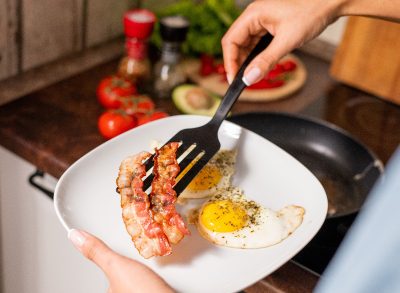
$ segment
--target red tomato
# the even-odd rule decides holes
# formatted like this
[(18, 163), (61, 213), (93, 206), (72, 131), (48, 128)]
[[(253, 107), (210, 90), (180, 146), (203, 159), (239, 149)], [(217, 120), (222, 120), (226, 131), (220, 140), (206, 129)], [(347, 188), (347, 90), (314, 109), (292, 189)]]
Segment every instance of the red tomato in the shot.
[(297, 67), (297, 65), (294, 61), (290, 60), (288, 60), (284, 62), (283, 61), (282, 66), (284, 71), (286, 72), (290, 71), (294, 71)]
[(137, 126), (137, 122), (135, 118), (120, 111), (112, 110), (108, 110), (101, 115), (98, 120), (98, 128), (100, 132), (104, 138), (109, 139), (114, 137), (124, 132)]
[(273, 69), (274, 70), (281, 73), (284, 71), (283, 68), (282, 64), (281, 63), (277, 63), (277, 65), (276, 63)]
[(120, 107), (122, 103), (121, 102), (121, 97), (129, 96), (136, 93), (136, 87), (130, 82), (117, 76), (110, 76), (103, 79), (100, 83), (97, 88), (97, 94), (98, 100), (102, 106), (108, 109), (116, 109)]
[(153, 111), (155, 107), (155, 106), (154, 102), (150, 99), (142, 99), (144, 100), (139, 100), (137, 104), (137, 112), (142, 113), (148, 113)]
[(161, 111), (156, 111), (151, 113), (145, 114), (141, 114), (137, 115), (138, 121), (138, 125), (142, 125), (149, 122), (163, 118), (170, 116), (166, 113)]
[(214, 69), (216, 73), (223, 75), (227, 74), (226, 73), (224, 66), (224, 64), (222, 63), (218, 64), (217, 64)]
[(214, 57), (206, 54), (202, 54), (201, 57), (201, 62), (200, 73), (202, 76), (206, 76), (212, 74), (214, 71)]
[(270, 80), (276, 79), (284, 72), (283, 67), (282, 65), (278, 63), (278, 64), (275, 65), (273, 69), (269, 71), (265, 78), (265, 79)]
[(125, 111), (128, 115), (133, 115), (137, 113), (146, 113), (153, 112), (155, 107), (154, 103), (150, 97), (143, 95), (139, 95), (141, 96), (132, 96), (124, 98), (122, 98), (122, 102), (121, 109)]
[(266, 89), (277, 88), (282, 86), (286, 83), (282, 80), (272, 80), (262, 79), (262, 80), (248, 87), (248, 89)]
[(207, 76), (213, 73), (214, 71), (214, 70), (213, 66), (209, 65), (202, 65), (201, 68), (200, 72), (201, 76)]

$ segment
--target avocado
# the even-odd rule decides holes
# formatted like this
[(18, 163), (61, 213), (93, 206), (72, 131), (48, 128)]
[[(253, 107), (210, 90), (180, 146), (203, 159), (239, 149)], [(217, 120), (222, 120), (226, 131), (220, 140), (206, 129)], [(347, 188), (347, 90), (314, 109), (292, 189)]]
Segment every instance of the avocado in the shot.
[(213, 94), (198, 86), (191, 84), (184, 84), (177, 87), (173, 90), (172, 97), (174, 103), (177, 108), (183, 113), (187, 114), (191, 114), (211, 116), (215, 113), (220, 103), (220, 98)]

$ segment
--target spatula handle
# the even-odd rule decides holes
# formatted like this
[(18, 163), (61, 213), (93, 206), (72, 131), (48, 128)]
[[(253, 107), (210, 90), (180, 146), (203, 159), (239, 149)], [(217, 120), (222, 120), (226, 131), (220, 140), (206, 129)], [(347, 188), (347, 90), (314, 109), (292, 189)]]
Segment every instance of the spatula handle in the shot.
[(246, 86), (246, 84), (242, 81), (243, 75), (245, 70), (252, 60), (268, 46), (271, 42), (274, 37), (268, 33), (262, 37), (254, 48), (250, 53), (241, 66), (239, 70), (223, 98), (220, 105), (210, 123), (214, 125), (218, 129), (223, 120), (224, 120), (234, 104)]

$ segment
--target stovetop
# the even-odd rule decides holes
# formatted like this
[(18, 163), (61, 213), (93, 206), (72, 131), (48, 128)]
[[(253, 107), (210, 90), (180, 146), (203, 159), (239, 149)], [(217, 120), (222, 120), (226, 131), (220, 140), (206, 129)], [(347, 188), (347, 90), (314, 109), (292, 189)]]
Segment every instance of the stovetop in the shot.
[(400, 143), (400, 106), (382, 99), (367, 94), (347, 86), (337, 83), (332, 86), (327, 92), (326, 96), (320, 98), (299, 113), (312, 117), (315, 117), (332, 123), (344, 129), (370, 149), (371, 149), (385, 164)]
[[(367, 94), (341, 84), (336, 84), (329, 90), (327, 95), (317, 100), (302, 111), (301, 114), (311, 117), (322, 119), (338, 126), (348, 132), (376, 154), (379, 159), (385, 164), (400, 143), (400, 106)], [(357, 213), (348, 216), (336, 218), (332, 221), (331, 219), (326, 220), (321, 229), (309, 244), (299, 253), (294, 257), (293, 261), (302, 265), (318, 274), (322, 274), (329, 263), (347, 232), (357, 215)]]
[[(97, 131), (96, 121), (103, 110), (95, 100), (95, 90), (99, 82), (103, 77), (114, 73), (119, 60), (114, 60), (28, 95), (0, 108), (0, 144), (49, 174), (58, 177), (77, 159), (104, 141)], [(400, 142), (400, 107), (357, 90), (334, 82), (329, 76), (329, 64), (306, 54), (295, 52), (306, 64), (308, 71), (308, 81), (300, 91), (285, 99), (263, 103), (238, 102), (232, 110), (232, 114), (255, 111), (273, 111), (294, 112), (328, 121), (346, 130), (374, 152), (385, 164)], [(305, 249), (298, 254), (294, 259), (317, 273), (322, 272), (336, 250), (352, 221), (351, 217), (342, 221), (336, 228), (337, 232), (327, 234), (322, 229)], [(170, 100), (158, 100), (157, 105), (171, 114), (178, 114), (178, 111)], [(71, 146), (68, 152), (63, 151), (66, 144)], [(43, 131), (43, 125), (51, 125), (47, 131)], [(79, 143), (70, 144), (77, 137), (79, 137)], [(320, 241), (321, 237), (326, 237), (327, 241)], [(61, 128), (64, 135), (58, 136)], [(60, 139), (54, 140), (55, 135)]]

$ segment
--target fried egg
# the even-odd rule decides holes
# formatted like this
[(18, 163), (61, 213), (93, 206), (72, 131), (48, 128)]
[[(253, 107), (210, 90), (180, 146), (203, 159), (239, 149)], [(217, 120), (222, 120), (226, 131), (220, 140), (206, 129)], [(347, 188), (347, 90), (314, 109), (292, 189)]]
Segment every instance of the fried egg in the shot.
[(219, 193), (212, 197), (203, 204), (198, 212), (196, 224), (199, 232), (205, 239), (215, 244), (228, 247), (239, 248), (259, 248), (266, 247), (277, 244), (286, 238), (297, 229), (302, 222), (305, 211), (302, 207), (293, 205), (287, 206), (278, 211), (274, 211), (255, 202), (246, 198), (242, 190), (234, 187), (230, 187), (224, 190), (220, 190)]
[(234, 172), (234, 167), (236, 159), (236, 150), (220, 150), (203, 168), (186, 188), (179, 196), (179, 200), (190, 198), (203, 198), (212, 196), (220, 189), (225, 189), (229, 187), (231, 183), (231, 179)]

